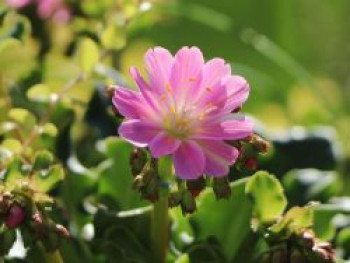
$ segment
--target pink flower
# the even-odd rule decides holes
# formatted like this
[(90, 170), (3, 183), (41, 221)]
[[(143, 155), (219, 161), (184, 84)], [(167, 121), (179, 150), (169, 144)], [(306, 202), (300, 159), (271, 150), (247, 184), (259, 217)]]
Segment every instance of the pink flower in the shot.
[(21, 8), (27, 5), (32, 1), (30, 0), (6, 0), (6, 3), (10, 6), (16, 8)]
[(245, 138), (252, 133), (252, 123), (239, 114), (232, 113), (236, 108), (241, 107), (248, 97), (250, 88), (244, 77), (231, 74), (230, 66), (226, 64), (223, 59), (215, 58), (205, 63), (201, 51), (196, 47), (184, 47), (178, 51), (174, 57), (165, 48), (157, 47), (148, 51), (145, 56), (146, 69), (148, 73), (149, 82), (145, 81), (135, 67), (131, 68), (130, 72), (138, 87), (139, 92), (120, 87), (116, 89), (113, 99), (113, 104), (126, 119), (119, 128), (119, 135), (137, 147), (149, 147), (152, 156), (156, 158), (167, 155), (172, 155), (176, 175), (183, 179), (195, 179), (204, 174), (217, 177), (227, 175), (229, 168), (236, 160), (238, 156), (238, 150), (224, 141), (229, 140), (235, 140)]

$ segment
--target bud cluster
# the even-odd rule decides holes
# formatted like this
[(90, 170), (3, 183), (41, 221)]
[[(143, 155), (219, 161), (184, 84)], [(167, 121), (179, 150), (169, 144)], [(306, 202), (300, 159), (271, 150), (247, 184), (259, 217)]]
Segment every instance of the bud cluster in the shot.
[(335, 256), (335, 252), (332, 246), (329, 242), (323, 242), (317, 239), (314, 234), (310, 229), (300, 234), (294, 234), (287, 239), (283, 241), (275, 242), (275, 245), (272, 245), (269, 250), (261, 255), (258, 262), (267, 263), (267, 262), (280, 263), (288, 262), (295, 263), (332, 263), (336, 262)]
[[(0, 224), (4, 224), (6, 226), (0, 234), (0, 240), (3, 236), (7, 236), (5, 232), (15, 231), (16, 229), (20, 230), (24, 239), (25, 245), (29, 245), (34, 242), (41, 241), (48, 251), (53, 251), (58, 248), (60, 237), (69, 237), (70, 235), (67, 229), (61, 225), (55, 223), (50, 217), (47, 210), (52, 208), (52, 204), (48, 203), (34, 202), (28, 194), (28, 189), (17, 188), (16, 190), (10, 192), (8, 191), (0, 191)], [(8, 251), (1, 250), (5, 255)]]
[[(196, 199), (201, 192), (207, 185), (211, 186), (217, 199), (228, 199), (231, 194), (230, 182), (228, 177), (210, 177), (202, 176), (195, 180), (187, 180), (185, 181), (174, 178), (174, 182), (166, 182), (158, 175), (158, 161), (150, 156), (146, 149), (135, 148), (131, 154), (130, 161), (131, 171), (134, 178), (133, 188), (140, 193), (142, 198), (151, 202), (156, 202), (159, 198), (159, 194), (162, 188), (166, 188), (169, 192), (168, 197), (168, 203), (169, 207), (173, 207), (180, 206), (184, 214), (193, 213), (196, 209)], [(231, 142), (240, 152), (236, 165), (238, 169), (253, 170), (257, 169), (257, 155), (266, 153), (270, 147), (269, 143), (257, 135), (253, 135), (243, 140)]]
[(260, 154), (265, 154), (269, 151), (271, 147), (270, 143), (257, 134), (253, 134), (242, 140), (229, 142), (239, 150), (240, 154), (236, 164), (237, 169), (240, 170), (255, 171), (258, 167), (258, 162), (257, 160)]

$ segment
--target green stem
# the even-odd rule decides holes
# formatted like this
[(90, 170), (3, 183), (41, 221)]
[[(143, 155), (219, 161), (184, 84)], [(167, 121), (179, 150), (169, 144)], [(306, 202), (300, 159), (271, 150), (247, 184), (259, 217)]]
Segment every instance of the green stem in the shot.
[[(166, 262), (166, 257), (168, 248), (169, 238), (169, 226), (168, 203), (168, 190), (161, 187), (159, 200), (154, 204), (152, 217), (151, 228), (151, 240), (153, 256), (153, 263), (162, 263)], [(172, 164), (171, 159), (166, 157), (159, 159), (158, 164), (158, 172), (161, 179), (165, 179), (172, 175)]]
[(166, 261), (166, 257), (168, 246), (168, 228), (169, 224), (168, 215), (168, 203), (167, 196), (162, 196), (154, 205), (153, 215), (152, 219), (151, 228), (151, 237), (153, 256), (153, 262), (158, 263), (163, 263)]
[(47, 263), (64, 263), (64, 262), (61, 255), (60, 251), (58, 249), (56, 250), (52, 253), (45, 253), (45, 258)]

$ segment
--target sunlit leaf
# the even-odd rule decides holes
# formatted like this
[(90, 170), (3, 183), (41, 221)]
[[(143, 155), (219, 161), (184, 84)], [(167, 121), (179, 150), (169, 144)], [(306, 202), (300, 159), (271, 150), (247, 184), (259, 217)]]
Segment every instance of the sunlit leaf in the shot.
[[(230, 259), (235, 259), (241, 251), (243, 253), (248, 249), (244, 243), (252, 233), (250, 228), (251, 208), (252, 210), (251, 204), (245, 193), (246, 180), (241, 180), (231, 183), (232, 196), (227, 200), (216, 200), (215, 196), (212, 190), (208, 188), (197, 197), (198, 203), (197, 211), (190, 220), (194, 227), (196, 237), (202, 240), (213, 235), (218, 240), (223, 247), (225, 254)], [(249, 246), (254, 246), (254, 242), (253, 239)]]
[(259, 171), (252, 176), (247, 184), (246, 189), (246, 193), (251, 199), (253, 203), (253, 207), (254, 215), (262, 222), (270, 222), (275, 220), (279, 218), (283, 212), (286, 207), (287, 203), (286, 198), (283, 192), (280, 182), (273, 176), (268, 173), (263, 171)]
[(279, 233), (280, 232), (284, 229), (288, 228), (287, 232), (299, 234), (304, 230), (311, 227), (313, 224), (313, 208), (309, 206), (310, 207), (294, 207), (289, 210), (284, 216), (281, 221), (280, 221), (271, 227), (270, 230), (275, 233)]
[(104, 47), (108, 49), (113, 49), (118, 50), (124, 47), (126, 43), (126, 33), (124, 29), (118, 26), (111, 23), (110, 25), (109, 25), (102, 31), (101, 36), (101, 40)]
[(92, 40), (88, 38), (84, 38), (79, 42), (78, 55), (79, 65), (83, 71), (88, 73), (92, 71), (94, 68), (99, 58), (99, 50), (97, 44)]
[(54, 157), (52, 153), (46, 150), (42, 150), (38, 152), (37, 152), (34, 158), (33, 170), (37, 170), (48, 169), (49, 167), (52, 163), (54, 159)]
[(64, 179), (64, 171), (62, 166), (58, 165), (53, 165), (47, 170), (42, 170), (36, 173), (35, 172), (35, 177), (33, 177), (35, 188), (35, 190), (45, 193), (49, 191), (59, 182)]
[(49, 89), (46, 85), (41, 84), (37, 84), (28, 89), (27, 94), (27, 96), (30, 100), (40, 102), (49, 102), (51, 95), (51, 93)]

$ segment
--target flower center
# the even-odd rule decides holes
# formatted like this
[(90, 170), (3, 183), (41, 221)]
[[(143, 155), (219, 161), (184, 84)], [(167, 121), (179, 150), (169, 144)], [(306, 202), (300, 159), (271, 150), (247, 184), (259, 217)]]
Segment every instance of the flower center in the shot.
[(180, 114), (172, 111), (164, 118), (164, 129), (172, 136), (181, 139), (189, 138), (188, 137), (191, 133), (191, 121), (189, 117), (184, 114)]

